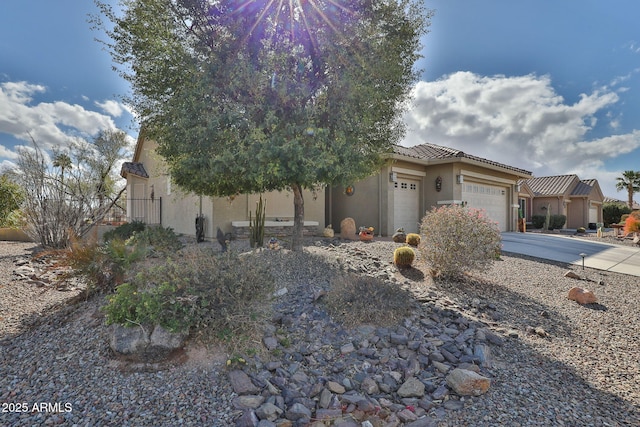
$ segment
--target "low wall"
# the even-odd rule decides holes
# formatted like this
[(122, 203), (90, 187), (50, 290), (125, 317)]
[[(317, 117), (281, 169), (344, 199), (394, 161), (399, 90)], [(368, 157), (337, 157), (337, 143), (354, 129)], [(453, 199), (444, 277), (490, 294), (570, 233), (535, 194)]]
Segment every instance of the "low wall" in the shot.
[[(291, 236), (293, 224), (293, 221), (265, 221), (265, 237), (284, 237)], [(235, 239), (248, 239), (250, 232), (249, 221), (232, 221), (232, 234)], [(304, 236), (314, 236), (318, 235), (318, 231), (319, 223), (316, 221), (304, 221), (304, 225), (303, 232)]]

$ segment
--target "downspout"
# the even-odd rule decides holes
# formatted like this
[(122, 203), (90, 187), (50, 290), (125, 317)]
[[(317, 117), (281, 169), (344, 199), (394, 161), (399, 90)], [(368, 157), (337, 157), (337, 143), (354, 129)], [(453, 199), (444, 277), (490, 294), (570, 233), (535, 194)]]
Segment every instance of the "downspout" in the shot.
[(383, 180), (382, 178), (383, 174), (381, 171), (379, 175), (379, 180), (378, 209), (378, 217), (379, 233), (378, 237), (382, 237), (382, 184)]

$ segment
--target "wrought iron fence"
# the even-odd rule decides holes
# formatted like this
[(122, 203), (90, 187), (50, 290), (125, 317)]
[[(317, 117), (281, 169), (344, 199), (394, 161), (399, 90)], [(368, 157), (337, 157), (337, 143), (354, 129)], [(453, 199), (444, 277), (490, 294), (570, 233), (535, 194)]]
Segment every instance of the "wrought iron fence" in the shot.
[(118, 206), (119, 212), (114, 212), (114, 217), (124, 217), (127, 222), (136, 221), (143, 222), (148, 225), (162, 225), (162, 198), (144, 199), (127, 199), (126, 204), (126, 210), (123, 210), (121, 206)]

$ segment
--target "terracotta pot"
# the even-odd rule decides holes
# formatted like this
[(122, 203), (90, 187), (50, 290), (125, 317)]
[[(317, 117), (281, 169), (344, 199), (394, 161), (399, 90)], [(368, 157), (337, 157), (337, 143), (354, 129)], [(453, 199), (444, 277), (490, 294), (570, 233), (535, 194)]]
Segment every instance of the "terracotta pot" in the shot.
[(375, 236), (371, 233), (364, 232), (360, 232), (359, 235), (361, 241), (372, 241), (374, 237)]

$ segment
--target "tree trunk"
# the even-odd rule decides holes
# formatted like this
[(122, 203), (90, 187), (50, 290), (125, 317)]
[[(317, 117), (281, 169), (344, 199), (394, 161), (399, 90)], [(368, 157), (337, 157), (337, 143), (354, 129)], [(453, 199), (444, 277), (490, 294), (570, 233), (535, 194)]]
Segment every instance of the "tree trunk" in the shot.
[(299, 184), (294, 184), (291, 186), (294, 196), (294, 222), (292, 234), (292, 242), (291, 247), (292, 251), (302, 251), (303, 245), (304, 216), (304, 203), (302, 189)]

